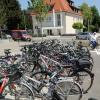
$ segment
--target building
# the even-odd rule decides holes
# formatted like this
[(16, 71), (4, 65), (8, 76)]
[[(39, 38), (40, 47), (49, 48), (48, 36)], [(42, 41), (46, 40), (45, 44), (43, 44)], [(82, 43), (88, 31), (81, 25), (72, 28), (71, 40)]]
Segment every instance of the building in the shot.
[[(45, 0), (46, 3), (50, 5), (53, 5), (52, 9), (48, 14), (48, 15), (42, 23), (42, 34), (51, 35), (60, 35), (75, 34), (76, 32), (76, 30), (72, 28), (73, 23), (78, 22), (82, 22), (83, 24), (83, 19), (82, 14), (79, 8), (78, 8), (74, 6), (74, 2), (71, 0)], [(36, 34), (40, 32), (40, 28), (41, 26), (39, 22), (37, 22), (36, 18), (36, 14), (32, 13), (31, 13), (33, 24), (33, 28), (34, 34)]]

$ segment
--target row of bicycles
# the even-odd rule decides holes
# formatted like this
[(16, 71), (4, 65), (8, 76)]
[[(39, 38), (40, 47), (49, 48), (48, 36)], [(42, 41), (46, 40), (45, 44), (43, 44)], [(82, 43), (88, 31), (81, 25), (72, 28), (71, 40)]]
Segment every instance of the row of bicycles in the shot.
[(21, 53), (19, 54), (12, 55), (11, 50), (9, 49), (3, 50), (5, 55), (1, 56), (0, 57), (0, 98), (5, 98), (9, 94), (11, 95), (14, 100), (81, 100), (83, 95), (84, 94), (88, 93), (91, 88), (93, 84), (94, 78), (94, 74), (92, 71), (94, 63), (93, 59), (90, 52), (89, 52), (88, 48), (81, 46), (83, 45), (78, 44), (78, 45), (73, 41), (62, 44), (61, 41), (55, 39), (53, 40), (46, 40), (39, 43), (33, 42), (33, 43), (29, 45), (25, 45), (21, 47)]

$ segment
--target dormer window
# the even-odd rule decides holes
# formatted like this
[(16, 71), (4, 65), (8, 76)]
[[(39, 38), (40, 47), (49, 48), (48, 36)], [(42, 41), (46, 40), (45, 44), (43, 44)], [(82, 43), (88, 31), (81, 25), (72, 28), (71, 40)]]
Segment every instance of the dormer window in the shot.
[(73, 5), (73, 1), (69, 0), (67, 0), (69, 4), (69, 5)]
[(78, 13), (79, 10), (75, 8), (74, 7), (74, 12)]
[(77, 12), (78, 14), (78, 10), (77, 8)]
[(77, 9), (75, 7), (75, 12), (77, 12)]
[(74, 12), (76, 12), (76, 8), (74, 8)]
[(70, 2), (68, 3), (71, 5), (74, 3)]

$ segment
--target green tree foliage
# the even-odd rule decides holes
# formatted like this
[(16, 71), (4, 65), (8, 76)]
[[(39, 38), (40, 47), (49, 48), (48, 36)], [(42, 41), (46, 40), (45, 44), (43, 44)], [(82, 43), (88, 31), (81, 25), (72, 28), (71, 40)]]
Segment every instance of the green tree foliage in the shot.
[(75, 22), (77, 23), (74, 23), (72, 27), (75, 29), (79, 30), (83, 29), (83, 24), (79, 22)]
[(32, 3), (30, 1), (26, 2), (28, 3), (28, 8), (26, 9), (31, 10), (33, 9)]
[(45, 18), (49, 10), (50, 6), (46, 5), (44, 2), (44, 0), (31, 0), (32, 4), (32, 7), (35, 14), (36, 12), (36, 17), (37, 21), (42, 22)]
[(88, 19), (91, 20), (92, 18), (92, 13), (91, 8), (87, 5), (89, 4), (83, 3), (80, 7), (83, 14), (84, 19)]
[(91, 9), (92, 13), (92, 17), (91, 24), (94, 25), (94, 30), (92, 31), (98, 31), (100, 26), (99, 25), (100, 18), (98, 10), (96, 7), (97, 6), (92, 6)]
[(100, 28), (100, 15), (99, 17), (99, 21), (98, 24)]
[(44, 3), (44, 0), (31, 0), (32, 8), (33, 8), (33, 12), (36, 13), (36, 19), (39, 23), (40, 21), (41, 27), (40, 35), (42, 32), (42, 23), (47, 15), (50, 8), (50, 6)]
[(7, 20), (6, 17), (5, 9), (6, 11), (4, 4), (3, 6), (3, 2), (4, 1), (0, 0), (0, 37), (2, 40), (3, 36), (3, 32), (1, 31), (3, 28), (3, 26), (5, 26)]
[(89, 28), (90, 31), (93, 32), (95, 31), (95, 26), (94, 25), (90, 25)]
[(17, 28), (18, 23), (20, 23), (20, 17), (21, 11), (20, 6), (17, 0), (0, 0), (0, 6), (2, 6), (0, 9), (0, 11), (1, 9), (3, 13), (1, 13), (0, 18), (2, 17), (1, 15), (5, 16), (3, 18), (4, 20), (3, 24), (5, 24), (6, 22), (6, 24), (8, 28), (8, 29), (12, 29)]
[(7, 19), (6, 18), (5, 8), (3, 4), (2, 0), (0, 0), (0, 27), (4, 25), (5, 24)]
[(23, 10), (21, 14), (21, 23), (19, 24), (19, 28), (22, 29), (32, 29), (32, 23), (31, 16), (29, 16), (28, 12), (27, 14), (28, 11), (27, 10)]
[(83, 3), (80, 7), (81, 10), (83, 14), (84, 22), (83, 21), (85, 28), (86, 26), (89, 32), (89, 26), (92, 19), (92, 13), (91, 8), (87, 5), (89, 4)]
[(17, 28), (17, 27), (20, 22), (21, 9), (18, 1), (16, 0), (5, 0), (8, 1), (7, 4), (6, 8), (7, 6), (7, 12), (6, 10), (7, 16), (7, 25), (9, 29), (12, 29)]

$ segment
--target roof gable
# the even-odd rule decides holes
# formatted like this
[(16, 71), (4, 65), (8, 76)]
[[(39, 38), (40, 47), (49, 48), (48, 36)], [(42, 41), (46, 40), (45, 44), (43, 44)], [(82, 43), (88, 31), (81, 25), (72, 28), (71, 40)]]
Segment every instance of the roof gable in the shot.
[(62, 11), (71, 13), (75, 14), (82, 15), (82, 14), (79, 8), (78, 8), (73, 5), (75, 3), (71, 0), (44, 0), (46, 4), (50, 5), (54, 5), (53, 8), (55, 11), (55, 12)]
[(82, 14), (80, 10), (78, 10), (80, 9), (76, 7), (72, 4), (75, 3), (71, 0), (44, 0), (45, 3), (52, 6), (51, 12), (52, 11), (53, 11), (54, 8), (55, 12), (60, 12), (61, 11), (71, 13), (76, 14), (81, 16)]
[(54, 7), (53, 7), (55, 11), (72, 11), (70, 7), (69, 6), (68, 2), (65, 0), (45, 0), (45, 3), (49, 5), (54, 5)]

